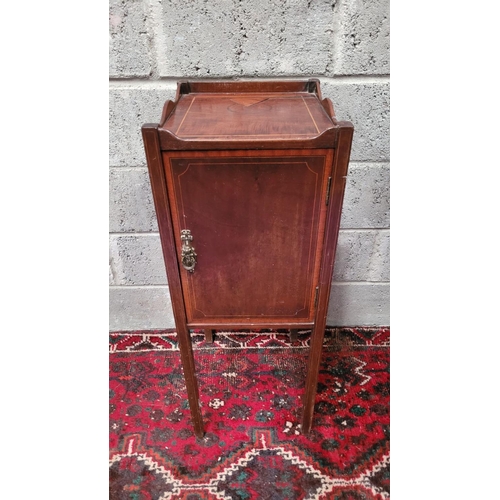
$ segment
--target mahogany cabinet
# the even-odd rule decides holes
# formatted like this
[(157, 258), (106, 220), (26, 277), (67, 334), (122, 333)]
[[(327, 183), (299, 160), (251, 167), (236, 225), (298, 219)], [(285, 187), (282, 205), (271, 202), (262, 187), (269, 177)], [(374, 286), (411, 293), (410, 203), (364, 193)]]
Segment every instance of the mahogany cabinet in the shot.
[(300, 81), (185, 81), (179, 83), (175, 101), (166, 101), (159, 124), (145, 124), (142, 128), (143, 137), (192, 418), (196, 435), (201, 437), (204, 433), (189, 329), (204, 329), (209, 340), (214, 329), (286, 328), (292, 331), (309, 327), (312, 331), (303, 403), (302, 431), (306, 433), (311, 429), (319, 366), (353, 129), (352, 123), (336, 120), (330, 100), (322, 98), (318, 79)]

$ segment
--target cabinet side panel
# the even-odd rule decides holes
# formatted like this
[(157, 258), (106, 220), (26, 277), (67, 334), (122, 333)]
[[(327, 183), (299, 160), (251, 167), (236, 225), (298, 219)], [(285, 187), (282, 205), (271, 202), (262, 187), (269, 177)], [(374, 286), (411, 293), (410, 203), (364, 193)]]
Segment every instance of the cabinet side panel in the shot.
[(203, 437), (203, 424), (199, 402), (199, 394), (198, 385), (195, 374), (195, 367), (191, 341), (187, 327), (178, 267), (175, 257), (175, 244), (173, 236), (171, 219), (165, 183), (164, 173), (158, 135), (157, 126), (153, 124), (147, 124), (142, 127), (142, 131), (152, 190), (159, 227), (171, 298), (186, 386), (189, 404), (195, 432), (198, 437)]
[(324, 246), (319, 284), (318, 303), (315, 320), (315, 325), (312, 333), (305, 390), (303, 402), (303, 417), (302, 426), (303, 432), (307, 433), (311, 430), (319, 369), (322, 350), (328, 303), (331, 287), (331, 283), (340, 223), (343, 199), (353, 133), (353, 125), (349, 122), (339, 122), (339, 139), (333, 162), (333, 168), (331, 194), (331, 199), (328, 210)]

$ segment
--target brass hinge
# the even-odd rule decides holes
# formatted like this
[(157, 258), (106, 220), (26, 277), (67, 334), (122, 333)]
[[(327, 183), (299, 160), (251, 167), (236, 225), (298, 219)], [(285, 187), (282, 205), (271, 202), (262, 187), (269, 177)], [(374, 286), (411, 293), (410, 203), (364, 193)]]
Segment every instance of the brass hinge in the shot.
[(332, 177), (329, 177), (327, 183), (326, 200), (326, 205), (330, 204), (329, 203), (330, 193), (331, 189), (331, 185)]
[(315, 290), (315, 294), (314, 305), (315, 309), (317, 307), (318, 297), (319, 290), (319, 286), (317, 286)]

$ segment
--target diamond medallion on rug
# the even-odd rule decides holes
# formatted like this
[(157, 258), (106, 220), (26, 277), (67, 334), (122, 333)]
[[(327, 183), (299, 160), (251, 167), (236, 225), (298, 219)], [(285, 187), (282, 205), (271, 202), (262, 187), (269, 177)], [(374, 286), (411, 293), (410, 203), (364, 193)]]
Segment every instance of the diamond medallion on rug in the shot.
[(203, 439), (197, 439), (193, 433), (175, 333), (170, 331), (112, 333), (110, 344), (110, 499), (117, 499), (331, 499), (389, 499), (389, 329), (327, 329), (319, 378), (313, 429), (307, 437), (300, 430), (301, 406), (310, 331), (299, 332), (298, 340), (291, 344), (287, 335), (277, 331), (237, 332), (216, 332), (214, 344), (205, 343), (203, 335), (194, 331), (192, 336), (206, 434)]

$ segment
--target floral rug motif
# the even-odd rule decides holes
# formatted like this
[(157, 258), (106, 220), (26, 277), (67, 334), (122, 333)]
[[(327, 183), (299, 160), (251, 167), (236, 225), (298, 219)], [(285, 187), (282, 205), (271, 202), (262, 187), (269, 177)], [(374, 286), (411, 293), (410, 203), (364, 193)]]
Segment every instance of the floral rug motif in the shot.
[(340, 500), (389, 499), (389, 328), (340, 328), (326, 330), (312, 432), (306, 436), (301, 433), (300, 426), (307, 357), (309, 352), (310, 330), (299, 331), (298, 339), (292, 344), (286, 331), (264, 330), (248, 332), (215, 332), (214, 344), (206, 343), (201, 332), (192, 332), (193, 345), (205, 431), (204, 439), (197, 439), (193, 432), (175, 331), (113, 332), (110, 336), (110, 500), (165, 500), (336, 499)]

